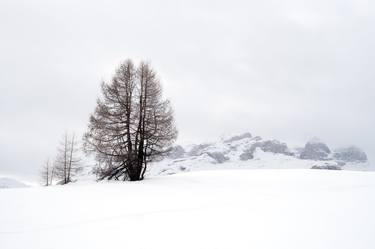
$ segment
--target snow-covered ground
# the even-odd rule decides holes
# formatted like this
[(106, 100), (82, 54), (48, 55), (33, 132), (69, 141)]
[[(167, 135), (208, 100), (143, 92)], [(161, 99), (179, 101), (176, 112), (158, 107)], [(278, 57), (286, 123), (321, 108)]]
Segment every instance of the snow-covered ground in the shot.
[(4, 189), (0, 189), (0, 249), (99, 248), (162, 249), (218, 249), (222, 248), (235, 249), (248, 248), (301, 249), (375, 249), (375, 172), (369, 172), (287, 169), (282, 170), (268, 169), (266, 170), (224, 170), (192, 172), (166, 176), (151, 177), (141, 182), (104, 182), (96, 183), (83, 181), (64, 186)]
[(9, 176), (0, 176), (0, 189), (5, 188), (16, 188), (27, 187), (28, 185), (24, 182), (13, 177)]

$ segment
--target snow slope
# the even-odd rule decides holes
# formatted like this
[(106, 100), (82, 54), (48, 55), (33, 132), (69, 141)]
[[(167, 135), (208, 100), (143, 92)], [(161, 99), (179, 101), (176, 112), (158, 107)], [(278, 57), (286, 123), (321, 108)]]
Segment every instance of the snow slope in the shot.
[(223, 248), (232, 249), (252, 248), (261, 249), (375, 249), (375, 172), (334, 171), (320, 170), (223, 170), (192, 172), (167, 176), (152, 177), (140, 182), (102, 182), (98, 183), (80, 182), (66, 186), (7, 189), (0, 190), (0, 249), (52, 249), (67, 248), (112, 249), (116, 248), (145, 249), (219, 249)]
[(1, 177), (0, 175), (0, 189), (5, 188), (15, 188), (26, 187), (29, 185), (27, 185), (23, 182), (14, 178), (10, 177)]
[(367, 160), (366, 154), (359, 149), (352, 146), (345, 149), (335, 150), (330, 150), (328, 146), (316, 139), (307, 143), (304, 148), (291, 148), (285, 143), (275, 140), (270, 140), (257, 136), (253, 136), (249, 133), (245, 133), (238, 135), (223, 137), (217, 141), (203, 144), (184, 146), (175, 146), (166, 159), (151, 164), (148, 169), (147, 176), (164, 175), (168, 175), (183, 172), (202, 170), (232, 169), (309, 169), (313, 167), (324, 168), (330, 167), (338, 169), (351, 170), (372, 171), (375, 169)]

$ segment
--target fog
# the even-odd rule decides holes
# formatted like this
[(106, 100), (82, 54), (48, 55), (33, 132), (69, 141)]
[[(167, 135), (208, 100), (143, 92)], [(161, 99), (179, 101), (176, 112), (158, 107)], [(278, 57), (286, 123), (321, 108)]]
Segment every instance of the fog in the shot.
[(47, 157), (53, 159), (58, 143), (64, 131), (73, 131), (80, 136), (85, 131), (90, 113), (94, 110), (96, 98), (100, 95), (101, 80), (108, 80), (120, 62), (128, 58), (150, 61), (162, 81), (165, 96), (172, 101), (179, 131), (178, 143), (201, 142), (218, 139), (222, 134), (249, 131), (253, 134), (282, 140), (292, 145), (302, 145), (312, 137), (318, 137), (332, 148), (355, 144), (364, 150), (370, 158), (375, 158), (374, 142), (375, 112), (375, 59), (374, 6), (363, 0), (341, 1), (326, 0), (306, 1), (132, 1), (66, 1), (37, 0), (33, 1), (1, 0), (0, 8), (0, 173), (36, 175)]

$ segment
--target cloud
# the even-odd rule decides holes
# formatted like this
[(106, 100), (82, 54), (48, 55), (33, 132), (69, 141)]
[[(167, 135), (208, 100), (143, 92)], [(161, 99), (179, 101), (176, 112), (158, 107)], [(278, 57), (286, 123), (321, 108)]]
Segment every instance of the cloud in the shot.
[(374, 159), (375, 153), (373, 146), (374, 137), (375, 73), (373, 69), (375, 57), (373, 25), (375, 21), (375, 10), (365, 1), (225, 1), (55, 1), (39, 0), (35, 1), (5, 0), (0, 3), (1, 56), (0, 93), (1, 138), (0, 147), (0, 160), (1, 170), (35, 175), (46, 157), (53, 157), (59, 137), (67, 129), (81, 134), (87, 125), (88, 117), (95, 107), (95, 100), (99, 94), (101, 79), (109, 79), (119, 62), (129, 57), (138, 61), (142, 59), (150, 60), (162, 79), (166, 96), (172, 100), (180, 132), (180, 140), (204, 141), (214, 139), (224, 133), (235, 131), (247, 131), (269, 137), (302, 144), (311, 137), (317, 136), (333, 146), (356, 144), (366, 150)]

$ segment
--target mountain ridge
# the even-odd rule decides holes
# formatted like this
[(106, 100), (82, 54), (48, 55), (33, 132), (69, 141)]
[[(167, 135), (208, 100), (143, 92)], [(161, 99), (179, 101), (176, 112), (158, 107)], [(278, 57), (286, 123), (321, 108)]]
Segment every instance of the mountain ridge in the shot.
[(338, 149), (331, 149), (326, 144), (315, 138), (309, 141), (302, 147), (291, 148), (284, 142), (274, 139), (264, 139), (259, 136), (254, 136), (249, 132), (230, 136), (223, 136), (216, 142), (196, 144), (184, 146), (178, 145), (173, 146), (165, 159), (151, 164), (147, 173), (149, 175), (158, 175), (173, 174), (186, 171), (218, 169), (227, 168), (292, 168), (315, 169), (331, 169), (340, 170), (344, 169), (357, 170), (372, 170), (368, 162), (367, 155), (362, 150), (355, 146), (350, 146)]

